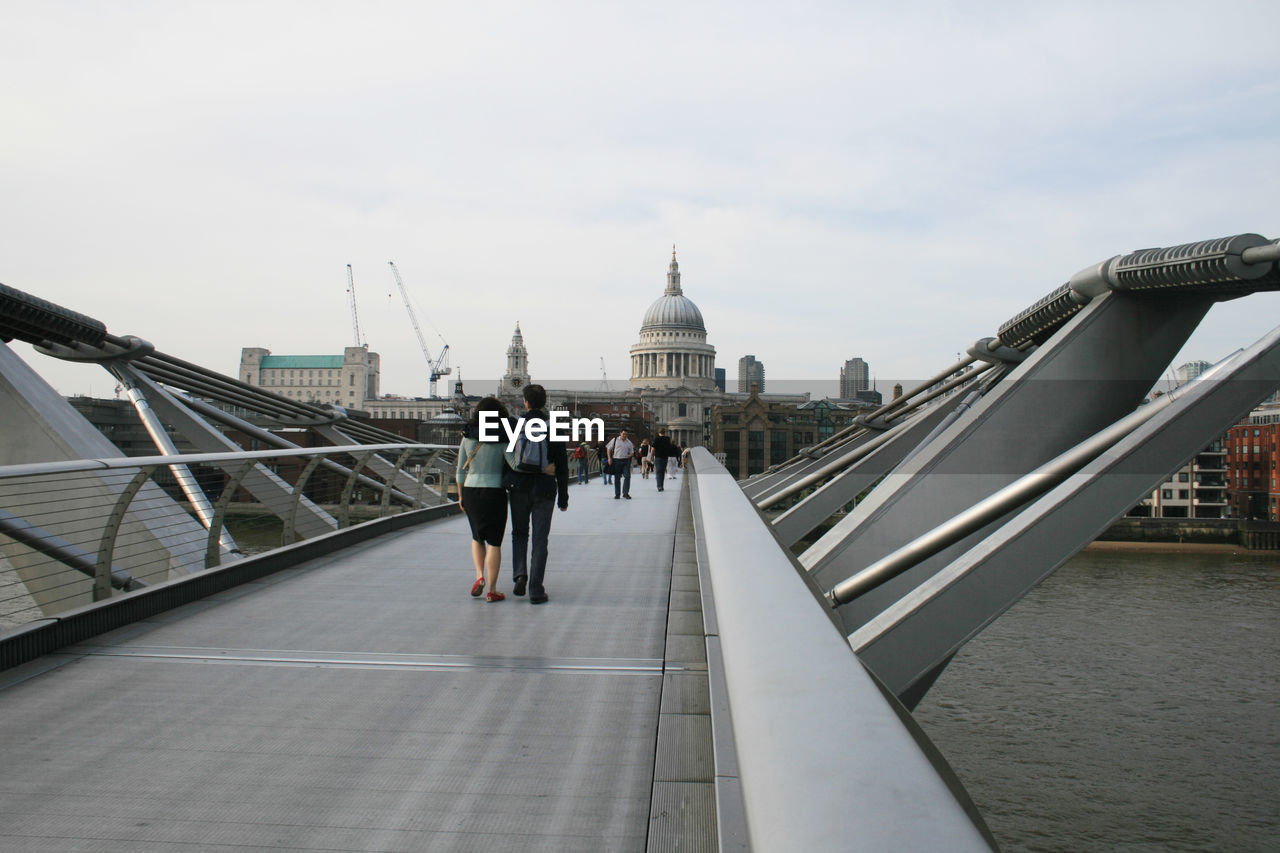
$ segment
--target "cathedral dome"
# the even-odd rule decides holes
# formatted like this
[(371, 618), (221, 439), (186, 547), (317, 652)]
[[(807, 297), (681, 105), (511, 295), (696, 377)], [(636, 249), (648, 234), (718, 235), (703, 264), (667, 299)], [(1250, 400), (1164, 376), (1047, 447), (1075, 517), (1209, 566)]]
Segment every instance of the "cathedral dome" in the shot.
[(680, 284), (680, 273), (673, 248), (672, 260), (669, 265), (668, 276), (668, 284), (663, 296), (654, 301), (645, 312), (640, 331), (644, 332), (661, 328), (691, 329), (705, 334), (706, 330), (702, 315), (695, 303), (683, 294)]
[(700, 311), (693, 301), (682, 295), (663, 295), (650, 305), (644, 315), (641, 332), (657, 327), (675, 327), (693, 329), (703, 332), (707, 331)]
[(638, 341), (631, 349), (632, 370), (630, 383), (633, 389), (679, 389), (704, 391), (716, 388), (715, 377), (715, 348), (707, 343), (707, 332), (701, 311), (683, 292), (680, 283), (680, 273), (674, 247), (668, 270), (666, 288), (662, 296), (650, 304), (644, 315)]

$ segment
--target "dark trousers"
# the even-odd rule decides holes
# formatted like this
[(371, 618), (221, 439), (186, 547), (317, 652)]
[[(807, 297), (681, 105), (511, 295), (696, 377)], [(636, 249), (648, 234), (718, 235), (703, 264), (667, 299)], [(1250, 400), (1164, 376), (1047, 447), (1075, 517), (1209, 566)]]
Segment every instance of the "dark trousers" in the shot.
[(615, 459), (613, 465), (613, 470), (615, 490), (615, 497), (621, 495), (629, 495), (632, 462), (630, 458), (624, 459)]
[[(548, 555), (548, 541), (556, 500), (555, 495), (548, 497), (537, 497), (533, 489), (525, 490), (514, 489), (509, 492), (509, 499), (512, 529), (512, 557), (513, 575), (514, 579), (528, 578), (528, 591), (532, 596), (544, 593), (544, 578)], [(530, 562), (529, 545), (532, 526), (532, 558)]]
[(663, 490), (663, 484), (666, 473), (668, 457), (657, 457), (655, 460), (655, 467), (657, 488), (659, 491)]

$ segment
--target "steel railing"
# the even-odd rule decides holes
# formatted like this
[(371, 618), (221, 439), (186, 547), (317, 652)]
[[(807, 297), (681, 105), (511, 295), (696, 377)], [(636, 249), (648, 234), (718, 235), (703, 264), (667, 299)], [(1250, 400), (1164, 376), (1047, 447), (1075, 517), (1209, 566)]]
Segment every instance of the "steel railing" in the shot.
[[(793, 558), (777, 542), (761, 515), (731, 476), (705, 448), (693, 448), (686, 466), (707, 634), (708, 666), (713, 688), (712, 723), (716, 736), (717, 802), (740, 796), (742, 808), (719, 808), (720, 838), (748, 837), (754, 850), (989, 850), (996, 846), (972, 803), (927, 739), (855, 657), (831, 611)], [(723, 825), (726, 819), (742, 819), (746, 827)], [(720, 753), (720, 744), (731, 744), (732, 756)]]
[[(331, 530), (438, 503), (452, 482), (455, 447), (404, 443), (61, 461), (0, 467), (0, 632), (85, 604), (298, 541), (298, 510), (326, 519)], [(240, 485), (248, 472), (265, 470), (286, 487), (288, 501), (276, 501), (270, 506), (255, 501)], [(189, 473), (208, 510), (203, 521), (174, 475), (175, 468)], [(380, 457), (381, 476), (370, 463)]]

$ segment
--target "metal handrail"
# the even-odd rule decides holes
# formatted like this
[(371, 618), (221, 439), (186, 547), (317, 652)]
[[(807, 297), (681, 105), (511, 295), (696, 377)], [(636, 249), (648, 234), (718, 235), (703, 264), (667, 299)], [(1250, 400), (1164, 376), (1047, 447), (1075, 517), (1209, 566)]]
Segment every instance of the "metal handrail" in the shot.
[[(51, 461), (0, 466), (0, 627), (11, 627), (93, 601), (223, 563), (242, 555), (219, 546), (227, 518), (244, 476), (267, 463), (293, 458), (310, 460), (293, 486), (281, 481), (291, 498), (283, 505), (252, 504), (256, 511), (281, 518), (280, 546), (296, 541), (297, 508), (304, 503), (328, 521), (327, 530), (339, 529), (352, 523), (350, 504), (356, 487), (379, 490), (367, 504), (367, 515), (388, 516), (405, 506), (424, 507), (424, 492), (437, 504), (439, 497), (425, 490), (425, 480), (456, 447), (412, 443), (378, 444)], [(215, 501), (206, 498), (206, 512), (197, 517), (158, 486), (153, 477), (177, 467), (189, 472), (198, 467), (217, 470), (216, 482), (202, 487), (210, 493), (223, 492)], [(312, 473), (334, 456), (353, 456), (358, 460), (349, 467), (330, 465), (331, 486), (342, 494), (333, 516), (302, 494)], [(391, 475), (386, 482), (367, 475), (365, 465), (375, 454), (389, 457)], [(416, 498), (391, 486), (396, 477), (409, 484)], [(451, 478), (452, 466), (444, 466), (443, 481)], [(413, 475), (404, 466), (416, 458)]]
[(312, 448), (283, 448), (272, 450), (184, 454), (178, 457), (166, 456), (139, 456), (68, 460), (0, 466), (0, 480), (46, 474), (134, 468), (147, 465), (166, 466), (179, 463), (188, 465), (228, 463), (248, 459), (264, 459), (286, 457), (304, 457), (349, 454), (357, 451), (396, 452), (408, 449), (421, 449), (424, 455), (436, 451), (454, 451), (456, 446), (409, 443), (336, 446)]
[[(712, 603), (717, 644), (708, 643), (708, 664), (725, 689), (728, 709), (712, 706), (712, 728), (731, 731), (747, 833), (754, 850), (991, 850), (995, 844), (973, 805), (909, 716), (862, 666), (817, 591), (775, 539), (766, 522), (724, 467), (703, 447), (690, 450), (689, 478), (700, 575)], [(739, 835), (731, 826), (720, 837)]]

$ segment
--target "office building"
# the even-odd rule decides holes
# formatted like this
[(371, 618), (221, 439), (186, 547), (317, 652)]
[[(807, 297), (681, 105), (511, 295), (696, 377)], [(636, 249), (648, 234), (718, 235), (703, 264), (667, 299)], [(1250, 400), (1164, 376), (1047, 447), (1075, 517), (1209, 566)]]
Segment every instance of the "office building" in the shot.
[(870, 375), (869, 366), (863, 359), (856, 357), (846, 361), (840, 369), (840, 399), (856, 399), (858, 391), (865, 391), (870, 389)]
[(762, 362), (758, 361), (754, 355), (746, 355), (738, 361), (738, 393), (751, 393), (753, 383), (759, 392), (765, 392), (765, 368)]

